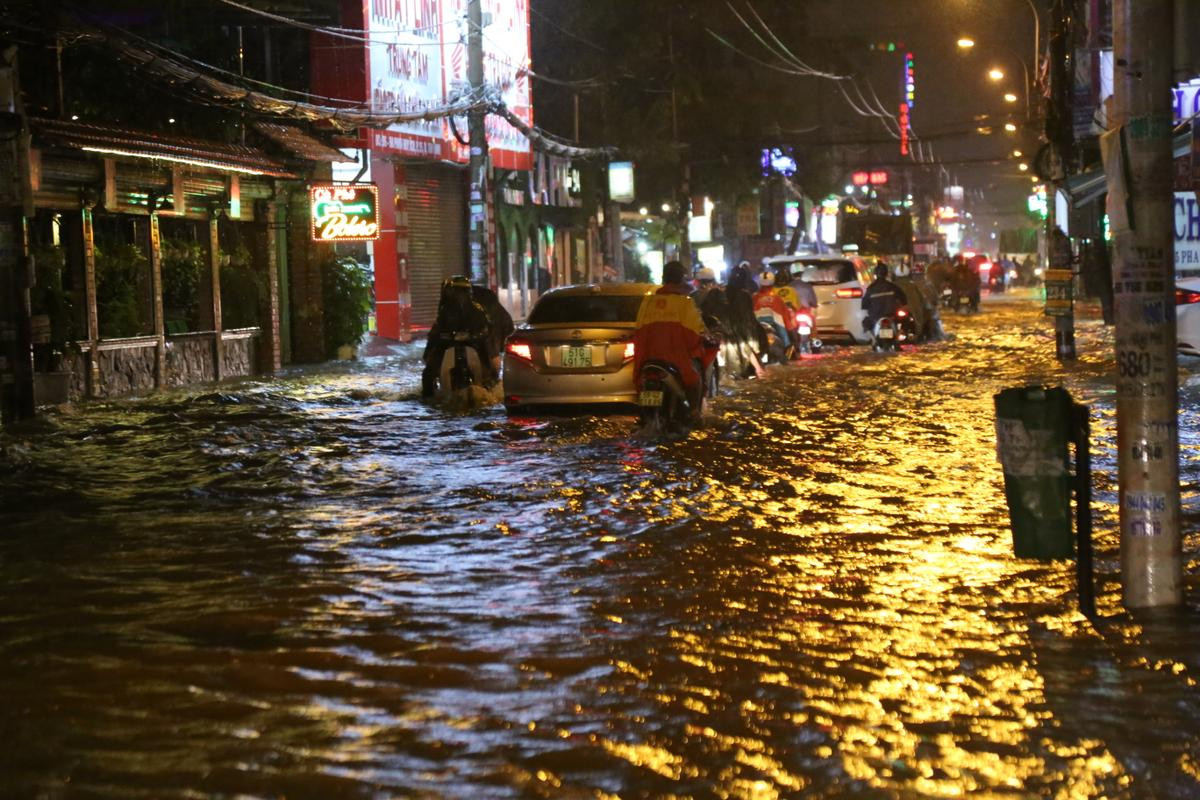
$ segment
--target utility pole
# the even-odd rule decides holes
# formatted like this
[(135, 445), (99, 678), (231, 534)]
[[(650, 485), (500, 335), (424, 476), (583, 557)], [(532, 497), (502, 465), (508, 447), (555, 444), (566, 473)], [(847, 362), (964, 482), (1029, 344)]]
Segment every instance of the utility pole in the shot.
[(31, 319), (32, 265), (28, 257), (25, 208), (28, 191), (28, 160), (21, 152), (28, 144), (28, 131), (20, 105), (18, 84), (17, 47), (11, 44), (0, 53), (0, 135), (0, 212), (0, 422), (7, 423), (33, 416), (35, 411)]
[(691, 213), (690, 165), (687, 163), (685, 150), (679, 139), (677, 97), (674, 44), (673, 32), (669, 21), (668, 43), (669, 57), (672, 72), (671, 79), (671, 116), (673, 144), (680, 160), (680, 195), (676, 211), (676, 217), (680, 232), (680, 243), (677, 260), (681, 261), (690, 276), (692, 257), (689, 236), (689, 224)]
[(1051, 309), (1049, 295), (1055, 289), (1067, 295), (1059, 311), (1055, 313), (1056, 357), (1061, 361), (1074, 361), (1076, 357), (1074, 316), (1072, 292), (1073, 268), (1069, 239), (1057, 234), (1059, 225), (1056, 212), (1059, 183), (1065, 182), (1068, 167), (1073, 159), (1073, 120), (1071, 110), (1073, 79), (1072, 70), (1068, 68), (1068, 59), (1071, 53), (1068, 13), (1063, 0), (1054, 0), (1051, 8), (1050, 61), (1050, 90), (1046, 119), (1046, 132), (1050, 148), (1050, 179), (1048, 187), (1047, 244), (1048, 268), (1046, 280), (1048, 300), (1047, 311)]
[(1116, 316), (1117, 406), (1120, 525), (1123, 602), (1129, 608), (1172, 606), (1183, 603), (1178, 448), (1178, 382), (1174, 304), (1174, 239), (1172, 117), (1172, 73), (1174, 49), (1174, 0), (1117, 0), (1114, 4), (1114, 124), (1121, 127), (1125, 147), (1128, 223), (1115, 225), (1114, 299)]
[(486, 136), (486, 109), (480, 105), (485, 95), (482, 0), (467, 0), (468, 26), (467, 42), (468, 76), (472, 100), (476, 107), (469, 111), (469, 244), (471, 279), (473, 283), (484, 285), (488, 283), (487, 255), (488, 233), (486, 202), (488, 150)]

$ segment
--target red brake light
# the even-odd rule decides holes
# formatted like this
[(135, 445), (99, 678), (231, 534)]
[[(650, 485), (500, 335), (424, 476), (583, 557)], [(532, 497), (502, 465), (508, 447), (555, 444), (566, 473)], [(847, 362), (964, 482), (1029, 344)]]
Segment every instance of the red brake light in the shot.
[(853, 287), (855, 288), (840, 288), (835, 290), (835, 297), (843, 299), (862, 298), (863, 292), (861, 288)]
[(635, 359), (636, 349), (634, 341), (627, 341), (625, 345), (623, 353), (623, 360), (627, 361)]
[(527, 361), (532, 361), (532, 352), (531, 345), (527, 342), (519, 340), (511, 340), (506, 345), (506, 352), (517, 358)]
[(904, 309), (898, 309), (897, 312), (896, 316), (902, 318), (908, 315), (908, 312)]
[(1187, 305), (1200, 302), (1200, 292), (1180, 288), (1176, 288), (1175, 293), (1175, 299), (1176, 305)]

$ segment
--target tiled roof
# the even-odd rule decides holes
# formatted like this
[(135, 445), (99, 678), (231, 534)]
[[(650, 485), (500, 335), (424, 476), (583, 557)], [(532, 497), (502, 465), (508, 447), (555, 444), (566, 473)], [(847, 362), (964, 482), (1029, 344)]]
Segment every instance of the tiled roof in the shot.
[(138, 131), (79, 122), (30, 117), (30, 123), (37, 141), (115, 157), (157, 159), (225, 172), (288, 178), (298, 177), (286, 165), (259, 150), (249, 147), (144, 131)]
[(339, 150), (326, 144), (295, 127), (265, 122), (254, 122), (251, 126), (261, 134), (302, 160), (316, 162), (352, 162), (357, 159), (347, 156)]

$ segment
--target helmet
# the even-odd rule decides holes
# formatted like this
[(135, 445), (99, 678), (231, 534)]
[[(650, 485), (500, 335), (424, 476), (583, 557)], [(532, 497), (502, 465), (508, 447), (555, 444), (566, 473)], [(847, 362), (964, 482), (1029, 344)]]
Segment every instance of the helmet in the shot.
[(695, 273), (695, 279), (702, 282), (707, 281), (716, 281), (716, 276), (714, 270), (707, 267), (702, 267)]
[(664, 284), (679, 284), (685, 282), (685, 269), (682, 263), (677, 260), (668, 261), (663, 267), (662, 278)]
[(759, 283), (761, 287), (769, 287), (775, 285), (776, 279), (775, 275), (771, 270), (766, 270), (759, 276)]

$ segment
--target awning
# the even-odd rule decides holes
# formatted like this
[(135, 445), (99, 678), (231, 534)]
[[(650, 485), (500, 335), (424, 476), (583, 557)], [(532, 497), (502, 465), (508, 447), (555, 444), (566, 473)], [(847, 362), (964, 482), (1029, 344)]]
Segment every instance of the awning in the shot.
[[(1094, 201), (1107, 192), (1107, 180), (1106, 175), (1101, 165), (1095, 165), (1092, 169), (1069, 177), (1065, 186), (1073, 206), (1078, 207)], [(1192, 132), (1188, 129), (1175, 135), (1173, 139), (1173, 157), (1177, 159), (1189, 156), (1191, 152)]]
[(339, 150), (330, 146), (294, 127), (266, 122), (254, 122), (252, 128), (284, 149), (305, 161), (316, 162), (353, 162), (357, 159), (348, 156)]
[(114, 158), (145, 159), (171, 163), (177, 163), (210, 170), (256, 176), (294, 178), (298, 176), (285, 165), (259, 150), (250, 147), (84, 123), (40, 118), (29, 118), (33, 134), (40, 143), (52, 144)]

